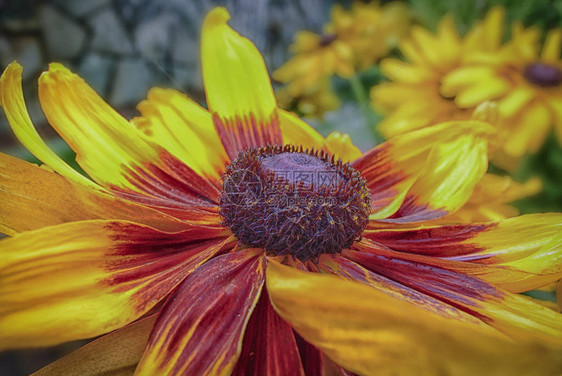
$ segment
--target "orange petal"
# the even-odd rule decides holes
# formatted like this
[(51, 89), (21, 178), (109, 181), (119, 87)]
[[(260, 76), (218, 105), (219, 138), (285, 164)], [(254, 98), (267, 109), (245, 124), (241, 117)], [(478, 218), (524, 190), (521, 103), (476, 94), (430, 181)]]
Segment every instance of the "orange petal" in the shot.
[(97, 221), (73, 222), (22, 233), (0, 242), (0, 349), (47, 346), (72, 340), (93, 337), (118, 328), (140, 317), (151, 309), (168, 294), (195, 268), (217, 252), (226, 244), (232, 243), (223, 230), (186, 225), (186, 231), (169, 233), (123, 221)]
[[(92, 219), (118, 219), (134, 221), (140, 223), (166, 231), (179, 231), (185, 227), (184, 222), (139, 204), (128, 201), (97, 189), (79, 184), (27, 162), (0, 153), (0, 217), (0, 231), (12, 235), (18, 232), (27, 231), (67, 222)], [(217, 216), (214, 223), (219, 224), (221, 219)], [(203, 219), (193, 217), (195, 223)]]
[(562, 315), (515, 294), (504, 291), (476, 276), (486, 273), (486, 266), (476, 264), (456, 262), (437, 258), (410, 254), (394, 251), (365, 239), (352, 250), (344, 251), (344, 255), (367, 269), (430, 296), (458, 307), (466, 312), (470, 313), (515, 339), (539, 341), (562, 347)]
[(154, 324), (156, 317), (152, 315), (124, 327), (95, 340), (75, 351), (32, 374), (32, 376), (95, 376), (108, 374), (113, 375), (121, 375), (121, 372), (128, 372), (132, 374), (147, 344), (150, 332)]
[(253, 43), (239, 34), (228, 26), (229, 14), (225, 8), (217, 7), (210, 11), (203, 24), (201, 48), (202, 54), (202, 71), (209, 109), (214, 115), (215, 124), (228, 156), (233, 160), (242, 149), (270, 144), (281, 144), (282, 140), (276, 101), (263, 58)]
[(560, 350), (553, 351), (541, 345), (509, 341), (492, 329), (436, 315), (418, 306), (392, 297), (362, 284), (343, 280), (334, 276), (302, 272), (270, 261), (267, 270), (267, 286), (274, 309), (306, 340), (321, 349), (327, 356), (338, 364), (358, 374), (379, 375), (437, 375), (441, 374), (465, 376), (480, 375), (507, 375), (516, 374), (537, 375), (556, 374), (562, 365), (562, 355)]
[(217, 257), (201, 266), (181, 284), (161, 310), (144, 355), (137, 371), (137, 375), (227, 375), (231, 373), (240, 354), (243, 334), (251, 314), (258, 301), (264, 280), (265, 257), (261, 256), (262, 250), (248, 249)]

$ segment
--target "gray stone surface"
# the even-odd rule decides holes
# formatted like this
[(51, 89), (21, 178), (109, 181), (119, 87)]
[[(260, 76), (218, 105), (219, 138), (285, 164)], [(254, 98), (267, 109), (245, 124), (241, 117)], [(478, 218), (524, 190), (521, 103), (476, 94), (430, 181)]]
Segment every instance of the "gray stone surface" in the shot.
[(58, 5), (70, 13), (76, 16), (83, 16), (92, 11), (100, 8), (109, 4), (111, 0), (52, 0)]
[(96, 15), (88, 21), (94, 32), (91, 48), (95, 50), (100, 51), (126, 55), (132, 54), (133, 50), (133, 46), (122, 23), (120, 22), (115, 13), (108, 9)]
[(88, 53), (82, 60), (78, 68), (78, 74), (91, 86), (99, 93), (104, 94), (108, 88), (110, 77), (111, 79), (115, 59), (95, 53)]
[(128, 106), (135, 105), (139, 100), (145, 96), (152, 83), (151, 78), (151, 73), (144, 61), (136, 59), (127, 59), (120, 62), (117, 68), (115, 81), (113, 83), (113, 90), (110, 97), (111, 103), (115, 106)]
[(86, 33), (77, 22), (69, 18), (50, 5), (43, 5), (40, 9), (40, 20), (46, 43), (46, 47), (48, 54), (47, 58), (52, 60), (65, 59), (70, 59), (76, 57), (81, 51), (86, 38)]

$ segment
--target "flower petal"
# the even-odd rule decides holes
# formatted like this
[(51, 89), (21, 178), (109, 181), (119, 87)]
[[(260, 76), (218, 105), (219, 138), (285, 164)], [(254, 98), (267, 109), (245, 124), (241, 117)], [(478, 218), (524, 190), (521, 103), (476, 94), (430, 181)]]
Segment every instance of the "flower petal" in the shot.
[(493, 130), (488, 124), (475, 121), (455, 121), (441, 124), (411, 132), (391, 139), (368, 152), (352, 164), (364, 177), (371, 192), (373, 213), (371, 219), (384, 219), (389, 222), (414, 222), (438, 218), (457, 210), (468, 200), (476, 184), (484, 174), (487, 168), (487, 139)]
[(214, 115), (215, 124), (228, 156), (233, 160), (243, 148), (262, 146), (269, 144), (281, 144), (282, 140), (276, 102), (265, 63), (260, 53), (251, 41), (241, 36), (227, 25), (230, 16), (226, 8), (218, 7), (211, 10), (205, 19), (203, 26), (201, 47), (202, 53), (202, 71), (209, 109)]
[(489, 375), (523, 374), (530, 375), (543, 375), (557, 372), (562, 362), (560, 351), (546, 350), (543, 346), (511, 342), (490, 329), (432, 314), (412, 304), (398, 300), (364, 285), (342, 280), (332, 276), (301, 272), (270, 261), (267, 272), (267, 286), (274, 307), (279, 314), (290, 323), (301, 336), (318, 347), (336, 363), (354, 372), (362, 374), (393, 375), (441, 374), (462, 375), (484, 374)]
[(347, 279), (364, 283), (388, 295), (404, 301), (409, 302), (441, 316), (467, 322), (471, 322), (478, 325), (483, 325), (479, 320), (455, 307), (383, 276), (372, 272), (347, 258), (339, 256), (334, 257), (321, 257), (319, 266), (322, 271), (328, 272)]
[[(125, 200), (97, 189), (68, 180), (64, 177), (24, 161), (0, 153), (0, 218), (0, 231), (12, 235), (18, 232), (27, 231), (68, 222), (93, 219), (118, 219), (134, 221), (165, 231), (179, 231), (185, 227), (185, 223), (172, 217), (136, 203)], [(203, 221), (203, 218), (193, 218), (193, 222)], [(221, 219), (217, 216), (214, 224), (219, 224)]]
[(141, 102), (137, 107), (143, 116), (133, 119), (133, 123), (146, 134), (148, 138), (163, 146), (167, 150), (199, 174), (210, 179), (218, 180), (222, 174), (226, 163), (228, 159), (216, 130), (210, 113), (185, 95), (172, 89), (153, 88), (148, 93), (147, 99)]
[(429, 256), (435, 260), (425, 260), (438, 266), (441, 258), (460, 263), (451, 263), (447, 266), (461, 272), (476, 276), (506, 290), (513, 292), (523, 292), (539, 288), (562, 278), (562, 214), (536, 214), (517, 217), (496, 222), (439, 226), (414, 229), (369, 230), (364, 233), (364, 237), (398, 252), (416, 255)]
[(296, 375), (304, 375), (298, 348), (291, 326), (281, 318), (272, 308), (266, 289), (264, 289), (247, 325), (244, 335), (241, 354), (232, 375), (239, 376), (253, 376), (269, 375), (273, 376)]
[(150, 332), (154, 324), (156, 317), (152, 315), (124, 327), (95, 340), (87, 344), (75, 351), (32, 374), (32, 376), (96, 376), (110, 374), (115, 376), (119, 372), (128, 372), (132, 375), (136, 366), (140, 359), (147, 343)]
[(349, 258), (369, 270), (430, 296), (455, 306), (477, 317), (511, 337), (522, 340), (534, 340), (562, 347), (562, 315), (518, 295), (507, 292), (477, 277), (480, 273), (485, 274), (487, 266), (457, 262), (430, 257), (409, 254), (393, 251), (364, 239), (355, 246), (355, 250), (345, 250), (343, 256)]
[(330, 134), (326, 139), (324, 147), (328, 150), (328, 152), (334, 155), (336, 159), (340, 159), (345, 163), (353, 161), (359, 158), (362, 154), (360, 150), (353, 144), (349, 135), (347, 134), (342, 134), (336, 131)]
[(243, 333), (253, 310), (258, 301), (264, 280), (265, 258), (261, 256), (262, 250), (250, 249), (220, 256), (204, 264), (182, 283), (162, 308), (150, 338), (148, 346), (137, 370), (137, 375), (226, 375), (232, 372), (241, 350)]
[(68, 223), (23, 233), (0, 242), (0, 349), (47, 346), (72, 340), (93, 337), (118, 328), (138, 318), (150, 310), (172, 290), (195, 268), (221, 249), (225, 244), (232, 243), (223, 230), (186, 225), (186, 231), (175, 233), (161, 232), (148, 227), (121, 221), (86, 221)]
[(165, 150), (150, 141), (140, 132), (99, 97), (82, 79), (59, 64), (52, 63), (48, 72), (42, 74), (39, 81), (39, 97), (46, 116), (51, 124), (77, 154), (76, 160), (85, 171), (96, 181), (103, 186), (147, 194), (165, 199), (174, 193), (177, 200), (201, 203), (218, 200), (219, 191), (216, 182), (211, 182), (201, 177)]
[(325, 142), (324, 138), (317, 131), (296, 115), (287, 111), (279, 109), (279, 115), (281, 131), (283, 136), (283, 144), (302, 145), (309, 148), (321, 149)]
[(5, 70), (0, 79), (0, 105), (3, 109), (10, 125), (18, 140), (38, 159), (58, 173), (72, 180), (85, 185), (95, 186), (95, 184), (72, 168), (52, 151), (41, 138), (35, 129), (32, 123), (23, 98), (22, 81), (21, 76), (23, 69), (18, 63), (12, 62)]

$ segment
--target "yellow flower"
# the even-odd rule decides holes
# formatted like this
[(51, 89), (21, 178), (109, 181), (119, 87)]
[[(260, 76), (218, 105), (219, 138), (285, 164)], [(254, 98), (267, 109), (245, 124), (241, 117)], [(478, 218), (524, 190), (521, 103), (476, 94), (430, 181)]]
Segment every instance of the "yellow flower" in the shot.
[(300, 95), (297, 98), (290, 95), (286, 87), (280, 89), (276, 91), (276, 96), (280, 107), (289, 110), (293, 109), (307, 118), (322, 118), (326, 112), (337, 110), (340, 106), (340, 101), (338, 96), (333, 92), (329, 78), (321, 80), (319, 84), (306, 90)]
[(295, 55), (272, 75), (275, 79), (288, 85), (288, 93), (295, 97), (300, 95), (307, 90), (318, 85), (320, 81), (335, 74), (347, 78), (351, 77), (356, 70), (369, 67), (382, 57), (387, 55), (389, 51), (407, 31), (410, 21), (408, 11), (403, 3), (391, 3), (380, 7), (379, 2), (364, 3), (355, 1), (350, 10), (345, 10), (339, 5), (333, 6), (331, 14), (331, 22), (325, 25), (322, 36), (308, 31), (302, 31), (296, 34), (296, 42), (291, 46), (291, 50)]
[(379, 131), (387, 138), (440, 122), (458, 119), (470, 119), (477, 103), (472, 106), (459, 106), (454, 92), (443, 86), (443, 80), (445, 76), (463, 64), (467, 57), (476, 52), (488, 53), (497, 50), (500, 45), (503, 32), (503, 8), (497, 7), (490, 10), (484, 20), (476, 24), (463, 39), (459, 36), (451, 16), (444, 17), (440, 22), (435, 36), (420, 26), (412, 27), (410, 38), (398, 44), (401, 51), (408, 60), (407, 62), (392, 58), (381, 60), (381, 70), (392, 82), (382, 83), (372, 88), (371, 92), (372, 106), (387, 116), (379, 123)]
[(519, 211), (508, 203), (539, 193), (542, 187), (541, 179), (535, 177), (530, 179), (524, 183), (515, 182), (510, 176), (501, 176), (488, 173), (477, 184), (472, 195), (462, 208), (453, 214), (442, 219), (441, 222), (453, 223), (457, 222), (464, 223), (490, 221), (513, 217), (518, 215)]
[(562, 29), (558, 28), (548, 32), (541, 53), (540, 42), (541, 33), (539, 29), (534, 27), (525, 28), (519, 23), (514, 23), (511, 40), (492, 54), (474, 54), (467, 65), (452, 72), (443, 80), (443, 86), (456, 94), (456, 102), (460, 107), (467, 108), (486, 100), (493, 100), (497, 102), (500, 116), (498, 126), (500, 137), (503, 141), (502, 150), (506, 158), (517, 160), (526, 153), (538, 151), (553, 126), (560, 143), (562, 143), (562, 60), (560, 55), (562, 43)]
[(23, 101), (20, 67), (16, 62), (7, 67), (0, 80), (0, 103), (15, 134), (48, 170), (0, 153), (0, 229), (12, 237), (0, 241), (0, 349), (44, 346), (108, 334), (42, 371), (44, 375), (134, 373), (138, 375), (322, 375), (327, 362), (337, 371), (371, 375), (453, 374), (457, 375), (554, 374), (562, 365), (562, 315), (516, 294), (552, 283), (562, 277), (562, 214), (531, 215), (491, 222), (448, 225), (427, 223), (457, 212), (466, 203), (487, 168), (487, 145), (491, 126), (475, 120), (444, 123), (398, 136), (362, 154), (338, 132), (325, 139), (300, 119), (278, 108), (264, 62), (256, 46), (228, 26), (229, 15), (225, 8), (216, 8), (204, 19), (202, 35), (202, 69), (208, 110), (173, 90), (153, 89), (139, 106), (142, 116), (129, 122), (108, 105), (83, 80), (59, 64), (53, 64), (39, 79), (39, 99), (48, 121), (77, 153), (77, 161), (90, 178), (80, 175), (48, 148), (34, 129)]

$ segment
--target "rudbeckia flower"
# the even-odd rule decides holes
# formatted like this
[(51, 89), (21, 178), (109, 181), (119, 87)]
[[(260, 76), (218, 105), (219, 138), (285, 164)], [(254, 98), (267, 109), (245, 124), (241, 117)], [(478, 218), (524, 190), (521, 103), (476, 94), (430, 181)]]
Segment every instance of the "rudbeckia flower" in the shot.
[(361, 155), (338, 133), (326, 141), (303, 122), (277, 107), (264, 62), (255, 46), (226, 25), (230, 16), (224, 8), (216, 8), (205, 18), (202, 36), (202, 64), (208, 111), (174, 90), (153, 90), (140, 106), (142, 116), (128, 123), (76, 75), (55, 63), (39, 79), (39, 97), (48, 121), (77, 153), (77, 161), (92, 181), (72, 169), (47, 147), (32, 127), (21, 91), (21, 67), (14, 63), (7, 68), (0, 81), (0, 102), (14, 131), (25, 146), (44, 164), (44, 169), (0, 153), (0, 224), (11, 237), (0, 241), (0, 349), (46, 346), (110, 333), (39, 372), (45, 375), (129, 372), (138, 375), (318, 375), (332, 372), (385, 375), (430, 374), (554, 374), (562, 365), (562, 315), (517, 294), (561, 279), (562, 216), (558, 214), (529, 215), (495, 222), (451, 225), (427, 225), (426, 221), (444, 217), (462, 207), (487, 169), (486, 147), (490, 126), (478, 121), (444, 123), (392, 139)]
[(322, 118), (326, 112), (337, 110), (340, 106), (341, 102), (336, 94), (332, 89), (330, 80), (326, 78), (314, 87), (307, 90), (297, 97), (292, 96), (286, 87), (276, 90), (276, 98), (280, 107), (286, 109), (294, 109), (303, 116), (307, 118)]
[(333, 6), (331, 14), (331, 22), (325, 25), (322, 35), (307, 31), (297, 33), (295, 42), (291, 47), (294, 56), (280, 68), (273, 73), (273, 77), (280, 82), (288, 83), (287, 88), (289, 95), (297, 97), (321, 84), (322, 80), (330, 77), (335, 74), (348, 79), (357, 71), (371, 66), (380, 58), (386, 56), (389, 52), (407, 32), (410, 24), (410, 18), (406, 6), (402, 3), (396, 2), (381, 6), (376, 2), (365, 3), (354, 1), (350, 10), (346, 10), (339, 5)]
[[(452, 16), (445, 16), (439, 24), (435, 35), (420, 26), (412, 26), (410, 37), (400, 42), (399, 48), (407, 60), (407, 63), (395, 58), (383, 59), (380, 64), (381, 70), (391, 81), (374, 86), (371, 90), (372, 107), (379, 112), (385, 114), (385, 118), (378, 124), (378, 130), (387, 138), (444, 121), (470, 119), (477, 105), (485, 101), (476, 102), (464, 106), (464, 98), (442, 84), (445, 78), (451, 72), (465, 64), (469, 56), (476, 53), (486, 54), (497, 50), (502, 43), (504, 11), (502, 7), (493, 7), (481, 22), (476, 23), (464, 37), (460, 37), (456, 29)], [(480, 84), (479, 88), (488, 92), (495, 92), (498, 83), (494, 80)]]
[(457, 104), (464, 108), (473, 106), (483, 101), (492, 100), (497, 101), (500, 118), (498, 126), (503, 144), (502, 150), (506, 157), (516, 161), (525, 154), (537, 151), (542, 145), (553, 127), (560, 143), (562, 143), (562, 59), (560, 54), (562, 45), (562, 28), (557, 28), (548, 32), (542, 50), (540, 42), (541, 32), (537, 27), (525, 28), (518, 22), (513, 25), (511, 40), (504, 46), (493, 53), (473, 56), (470, 63), (448, 74), (443, 81), (443, 85), (449, 90), (456, 93)]

